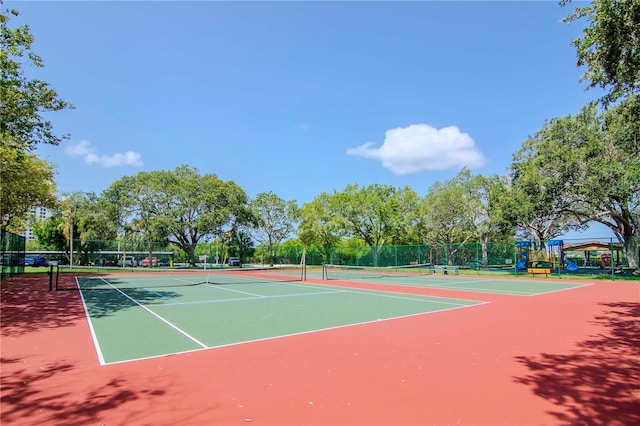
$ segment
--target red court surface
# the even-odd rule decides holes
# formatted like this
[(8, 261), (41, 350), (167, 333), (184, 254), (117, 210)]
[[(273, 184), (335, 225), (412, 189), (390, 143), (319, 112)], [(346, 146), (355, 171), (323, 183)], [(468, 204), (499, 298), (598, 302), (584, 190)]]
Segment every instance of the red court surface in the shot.
[[(435, 313), (120, 364), (100, 366), (79, 295), (76, 291), (46, 292), (46, 277), (29, 274), (1, 283), (1, 425), (9, 425), (407, 425), (640, 425), (640, 282), (601, 282), (575, 289), (531, 297), (473, 293), (422, 288), (395, 288), (399, 291), (491, 302), (470, 308)], [(364, 288), (367, 284), (339, 283)]]

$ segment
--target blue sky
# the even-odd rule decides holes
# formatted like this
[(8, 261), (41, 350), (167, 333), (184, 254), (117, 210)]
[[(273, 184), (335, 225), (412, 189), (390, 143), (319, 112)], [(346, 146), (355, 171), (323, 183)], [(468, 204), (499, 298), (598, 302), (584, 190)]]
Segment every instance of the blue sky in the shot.
[(283, 199), (305, 203), (322, 192), (340, 191), (353, 182), (363, 186), (376, 183), (410, 187), (423, 196), (435, 181), (451, 179), (464, 165), (481, 174), (504, 174), (521, 143), (551, 118), (575, 113), (598, 94), (586, 91), (571, 40), (581, 35), (582, 23), (565, 24), (561, 20), (574, 6), (561, 8), (556, 1), (519, 2), (87, 2), (6, 2), (22, 14), (15, 22), (28, 22), (36, 39), (33, 49), (45, 61), (45, 69), (29, 71), (46, 81), (77, 109), (49, 115), (58, 134), (71, 134), (60, 147), (41, 146), (38, 154), (56, 165), (59, 191), (103, 191), (116, 179), (142, 171), (169, 170), (183, 164), (237, 183), (251, 196), (271, 190)]

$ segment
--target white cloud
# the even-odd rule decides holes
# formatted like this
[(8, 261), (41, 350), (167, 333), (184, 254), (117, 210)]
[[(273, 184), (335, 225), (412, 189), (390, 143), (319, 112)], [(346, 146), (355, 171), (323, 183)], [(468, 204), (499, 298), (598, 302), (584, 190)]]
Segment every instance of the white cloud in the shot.
[(407, 127), (388, 130), (385, 134), (385, 140), (380, 148), (375, 148), (373, 142), (368, 142), (358, 147), (346, 150), (348, 155), (353, 155), (380, 161), (384, 167), (397, 174), (408, 174), (428, 170), (442, 170), (467, 167), (473, 169), (483, 166), (486, 162), (484, 155), (478, 150), (473, 139), (466, 133), (461, 132), (457, 127), (453, 126), (438, 129), (426, 124), (415, 124)]
[(81, 157), (86, 164), (99, 164), (106, 168), (125, 165), (130, 166), (139, 167), (143, 166), (143, 162), (141, 158), (141, 153), (130, 151), (108, 155), (100, 155), (96, 154), (96, 149), (88, 140), (82, 140), (75, 144), (65, 149), (66, 154), (75, 158)]

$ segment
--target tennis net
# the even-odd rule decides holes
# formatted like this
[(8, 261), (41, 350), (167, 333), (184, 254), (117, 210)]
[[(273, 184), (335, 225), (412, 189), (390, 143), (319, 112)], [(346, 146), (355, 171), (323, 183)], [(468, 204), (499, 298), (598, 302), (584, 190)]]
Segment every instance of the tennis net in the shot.
[(60, 277), (56, 277), (56, 290), (102, 290), (153, 288), (171, 288), (188, 286), (213, 285), (250, 284), (276, 282), (290, 282), (303, 281), (305, 276), (303, 266), (293, 267), (254, 267), (237, 269), (201, 270), (190, 270), (178, 271), (172, 270), (151, 272), (147, 271), (134, 272), (130, 270), (119, 273), (111, 271), (97, 270), (93, 268), (63, 267), (61, 266), (59, 270)]
[(388, 277), (406, 277), (432, 274), (431, 264), (426, 263), (424, 264), (416, 264), (396, 266), (377, 267), (367, 266), (334, 265), (330, 264), (324, 264), (322, 276), (324, 280), (339, 280), (362, 279), (380, 279)]

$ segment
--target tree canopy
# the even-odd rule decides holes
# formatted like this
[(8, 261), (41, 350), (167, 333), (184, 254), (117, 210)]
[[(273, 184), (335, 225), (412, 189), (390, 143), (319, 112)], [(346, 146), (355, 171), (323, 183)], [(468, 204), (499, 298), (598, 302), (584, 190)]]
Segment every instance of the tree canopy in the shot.
[[(587, 66), (582, 81), (589, 81), (589, 87), (598, 87), (606, 91), (602, 101), (607, 104), (627, 95), (640, 93), (640, 3), (636, 0), (593, 0), (590, 5), (576, 7), (573, 13), (565, 19), (568, 23), (580, 19), (586, 19), (588, 23), (585, 27), (582, 36), (574, 40), (573, 44), (576, 48), (578, 58), (577, 66)], [(561, 4), (570, 3), (565, 0)]]
[(57, 201), (55, 194), (54, 169), (52, 165), (31, 153), (12, 148), (3, 144), (0, 148), (0, 228), (16, 231), (20, 231), (26, 223), (28, 213), (30, 208), (35, 206), (54, 207)]
[(11, 18), (18, 16), (18, 12), (12, 9), (7, 11), (0, 10), (0, 69), (1, 73), (0, 88), (0, 97), (2, 104), (0, 111), (0, 136), (4, 144), (22, 150), (32, 150), (40, 143), (52, 144), (57, 145), (64, 137), (56, 136), (53, 132), (52, 123), (44, 117), (43, 113), (71, 108), (71, 104), (59, 98), (57, 92), (51, 88), (47, 82), (27, 77), (24, 71), (25, 67), (33, 67), (40, 68), (44, 67), (43, 60), (30, 49), (34, 40), (28, 25), (12, 28), (8, 25)]
[(636, 117), (640, 109), (640, 99), (636, 94), (607, 110), (601, 113), (595, 105), (586, 106), (579, 114), (551, 120), (533, 137), (524, 142), (521, 150), (514, 154), (512, 195), (518, 199), (519, 212), (515, 216), (519, 224), (539, 239), (549, 239), (561, 234), (572, 228), (584, 226), (591, 222), (599, 222), (610, 228), (625, 245), (626, 255), (632, 267), (638, 268), (637, 239), (640, 235), (640, 121), (629, 118)]
[(33, 67), (40, 68), (44, 66), (42, 60), (30, 49), (34, 40), (27, 24), (13, 28), (9, 24), (11, 19), (19, 15), (14, 9), (7, 10), (1, 9), (0, 14), (0, 195), (0, 228), (18, 231), (23, 227), (29, 208), (37, 206), (50, 207), (55, 204), (55, 185), (53, 177), (53, 166), (31, 153), (39, 143), (57, 145), (65, 136), (55, 136), (51, 122), (44, 117), (44, 113), (72, 108), (71, 104), (59, 98), (58, 94), (44, 81), (27, 77), (25, 68)]
[(172, 171), (141, 172), (134, 176), (126, 176), (113, 183), (102, 195), (110, 206), (109, 213), (113, 221), (118, 224), (121, 237), (129, 239), (139, 235), (148, 241), (169, 241), (184, 250), (192, 263), (196, 263), (195, 252), (198, 242), (216, 236), (221, 236), (225, 230), (231, 228), (234, 222), (247, 220), (247, 208), (248, 198), (242, 189), (232, 181), (223, 181), (213, 174), (200, 175), (197, 169), (183, 165)]
[(258, 194), (250, 203), (249, 208), (254, 222), (253, 231), (253, 236), (260, 242), (264, 244), (267, 249), (270, 263), (273, 264), (274, 260), (274, 249), (285, 239), (292, 236), (296, 228), (299, 216), (299, 210), (296, 201), (285, 201), (272, 192)]

